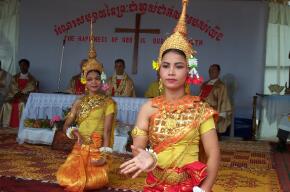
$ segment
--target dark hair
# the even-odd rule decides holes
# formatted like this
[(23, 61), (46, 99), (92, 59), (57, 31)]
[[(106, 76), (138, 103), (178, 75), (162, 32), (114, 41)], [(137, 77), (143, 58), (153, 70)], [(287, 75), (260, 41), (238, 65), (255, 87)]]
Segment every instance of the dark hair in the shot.
[(87, 75), (92, 72), (95, 72), (99, 74), (100, 77), (101, 73), (99, 70), (92, 69), (94, 70), (89, 70), (86, 75)]
[(220, 65), (218, 64), (213, 64), (209, 67), (216, 67), (220, 73), (221, 70)]
[(162, 54), (162, 59), (164, 56), (164, 55), (170, 52), (177, 53), (179, 55), (183, 56), (185, 60), (186, 58), (186, 56), (184, 52), (178, 49), (169, 49), (165, 50)]
[(20, 61), (19, 59), (19, 63), (18, 61), (19, 65), (22, 63), (26, 63), (28, 66), (29, 67), (30, 65), (30, 61), (26, 59), (21, 59)]
[(125, 61), (123, 59), (119, 58), (120, 59), (116, 59), (114, 63), (116, 64), (117, 63), (122, 63), (125, 68)]

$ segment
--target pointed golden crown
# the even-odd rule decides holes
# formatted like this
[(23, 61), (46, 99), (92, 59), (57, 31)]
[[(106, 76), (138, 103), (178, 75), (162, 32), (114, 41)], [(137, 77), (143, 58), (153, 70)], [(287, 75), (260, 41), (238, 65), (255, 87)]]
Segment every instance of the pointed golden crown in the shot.
[(189, 0), (182, 0), (182, 12), (179, 19), (177, 24), (175, 28), (174, 29), (173, 34), (171, 35), (165, 40), (160, 49), (158, 60), (159, 65), (161, 62), (162, 55), (164, 52), (165, 51), (169, 49), (177, 49), (182, 51), (185, 53), (187, 61), (191, 56), (191, 55), (195, 55), (195, 51), (193, 50), (192, 46), (189, 42), (187, 36), (186, 17), (186, 12), (188, 1)]
[(83, 78), (86, 78), (87, 74), (87, 72), (93, 70), (98, 70), (101, 74), (103, 71), (103, 64), (98, 60), (96, 56), (97, 56), (95, 47), (94, 43), (93, 28), (92, 22), (91, 20), (90, 31), (90, 46), (88, 54), (88, 58), (87, 62), (85, 62), (82, 68), (83, 72)]

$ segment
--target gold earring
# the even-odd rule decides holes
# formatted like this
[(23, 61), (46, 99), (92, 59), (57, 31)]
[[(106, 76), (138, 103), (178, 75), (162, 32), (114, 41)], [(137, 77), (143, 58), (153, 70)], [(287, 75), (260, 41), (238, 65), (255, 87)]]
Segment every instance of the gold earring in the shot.
[(163, 84), (161, 78), (159, 80), (159, 92), (161, 93), (163, 90), (164, 89)]

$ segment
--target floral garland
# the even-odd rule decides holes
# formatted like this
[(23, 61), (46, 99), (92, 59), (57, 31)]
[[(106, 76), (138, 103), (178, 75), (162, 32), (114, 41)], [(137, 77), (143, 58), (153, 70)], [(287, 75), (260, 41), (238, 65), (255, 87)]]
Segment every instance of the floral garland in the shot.
[(112, 78), (112, 83), (114, 91), (115, 95), (114, 93), (115, 96), (120, 96), (124, 94), (124, 92), (127, 82), (126, 84), (128, 77), (126, 73), (123, 74), (124, 79), (122, 79), (118, 87), (117, 84), (117, 76), (115, 73)]

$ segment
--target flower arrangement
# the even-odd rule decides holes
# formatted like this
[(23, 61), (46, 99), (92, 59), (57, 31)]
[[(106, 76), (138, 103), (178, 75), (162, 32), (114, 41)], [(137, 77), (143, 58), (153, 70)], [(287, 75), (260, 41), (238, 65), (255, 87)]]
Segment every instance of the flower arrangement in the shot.
[[(71, 109), (72, 108), (64, 108), (66, 109), (62, 109), (62, 115), (53, 115), (50, 120), (47, 116), (45, 119), (36, 119), (28, 118), (24, 120), (24, 126), (27, 128), (40, 128), (57, 129), (62, 129), (64, 123), (67, 117), (68, 116)], [(74, 125), (75, 123), (71, 124)]]
[(51, 128), (52, 126), (54, 130), (55, 130), (62, 127), (62, 123), (63, 125), (61, 117), (58, 115), (54, 115), (50, 121)]
[(28, 128), (52, 128), (50, 124), (50, 120), (47, 118), (45, 119), (25, 119), (24, 122), (24, 126)]
[(47, 116), (46, 119), (30, 119), (28, 118), (24, 120), (24, 126), (28, 128), (46, 128), (50, 129), (55, 128), (62, 126), (63, 121), (60, 116), (56, 115), (50, 119), (49, 120)]

